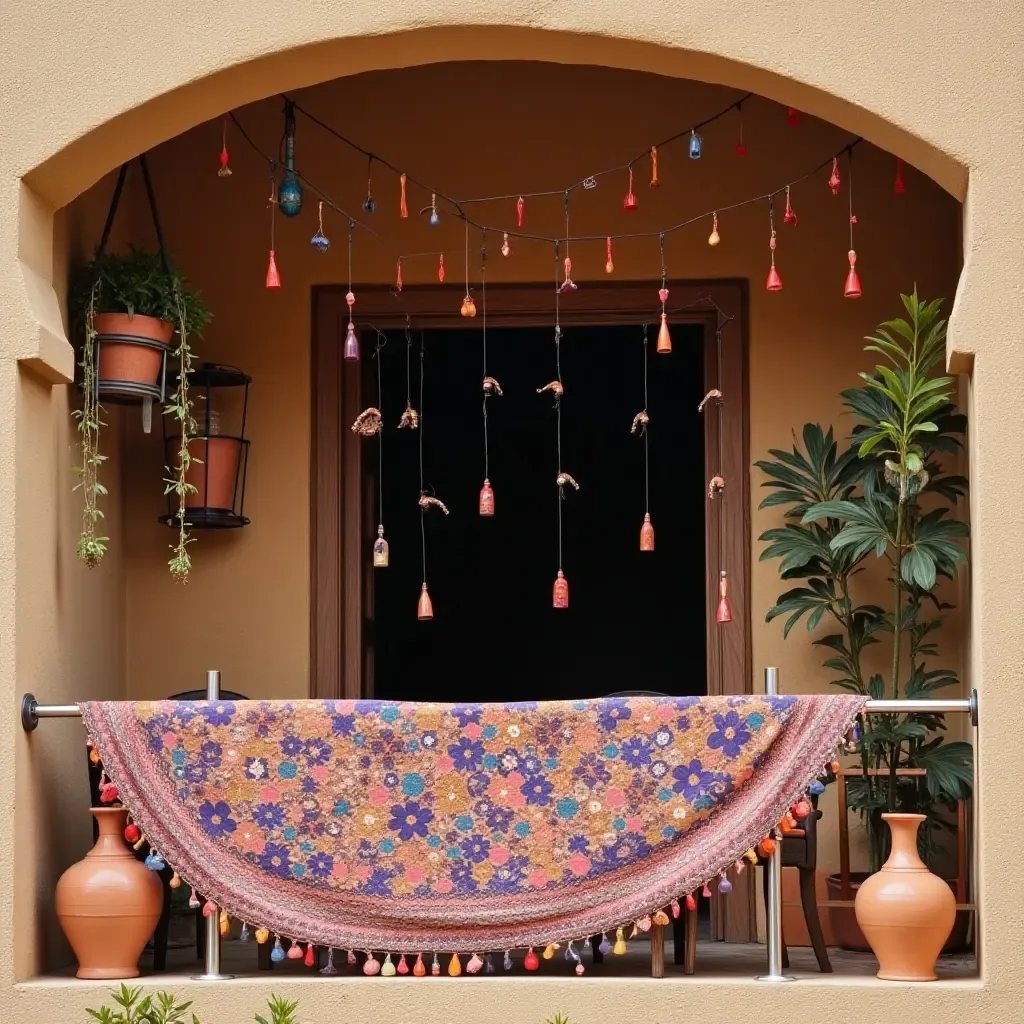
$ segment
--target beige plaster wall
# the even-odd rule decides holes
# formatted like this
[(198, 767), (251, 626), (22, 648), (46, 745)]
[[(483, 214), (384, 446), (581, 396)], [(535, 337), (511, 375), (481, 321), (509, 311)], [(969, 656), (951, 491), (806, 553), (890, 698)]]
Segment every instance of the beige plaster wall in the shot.
[[(1016, 865), (1022, 804), (1019, 788), (999, 785), (1016, 774), (1017, 677), (1024, 645), (1014, 616), (1022, 597), (1021, 574), (1005, 570), (1024, 556), (1024, 541), (1006, 527), (1019, 519), (1024, 479), (1005, 430), (1015, 419), (1024, 360), (1024, 299), (1018, 285), (1024, 223), (1019, 144), (1022, 128), (1021, 9), (1009, 0), (939, 6), (916, 1), (882, 8), (738, 0), (727, 7), (698, 0), (633, 9), (593, 0), (539, 9), (515, 0), (498, 7), (477, 2), (387, 3), (344, 8), (331, 4), (281, 6), (276, 0), (208, 5), (188, 1), (132, 10), (101, 0), (79, 18), (58, 7), (25, 0), (5, 9), (0, 42), (0, 130), (0, 342), (7, 370), (0, 374), (0, 401), (15, 429), (0, 435), (0, 493), (5, 543), (0, 553), (0, 676), (12, 713), (17, 693), (50, 675), (29, 656), (46, 621), (56, 621), (60, 599), (51, 585), (19, 575), (19, 567), (58, 545), (58, 525), (20, 497), (32, 492), (19, 464), (51, 442), (62, 410), (50, 409), (49, 430), (17, 396), (16, 358), (53, 381), (70, 374), (52, 290), (52, 213), (126, 157), (225, 109), (267, 94), (370, 68), (457, 58), (519, 57), (634, 67), (748, 87), (860, 131), (928, 171), (965, 203), (965, 272), (961, 280), (949, 349), (974, 361), (971, 386), (974, 549), (971, 661), (982, 696), (979, 764), (980, 888), (984, 974), (981, 983), (920, 988), (814, 983), (769, 990), (749, 984), (665, 983), (653, 989), (591, 981), (569, 992), (558, 983), (503, 981), (521, 1019), (536, 1019), (569, 1000), (578, 1017), (601, 1014), (614, 995), (656, 1017), (685, 1016), (711, 999), (721, 1014), (745, 1022), (783, 1011), (818, 1021), (898, 1015), (911, 1022), (967, 1016), (990, 1022), (1016, 1021), (1023, 967), (1018, 940), (1022, 884)], [(40, 884), (37, 840), (21, 801), (14, 829), (0, 836), (0, 874), (5, 886), (0, 985), (31, 970), (34, 914), (14, 893)], [(405, 1010), (457, 1022), (489, 1015), (477, 997), (442, 980), (435, 996), (410, 1006), (404, 987), (338, 986), (306, 1000), (310, 1021), (332, 1021), (342, 1009), (370, 1021), (394, 1019)], [(28, 1022), (76, 1017), (99, 996), (94, 987), (18, 988), (15, 1015)], [(246, 1020), (267, 986), (259, 982), (220, 990), (182, 985), (209, 1019)], [(12, 715), (0, 732), (0, 763), (22, 777), (33, 765)], [(95, 642), (80, 654), (94, 672), (107, 655)], [(14, 583), (39, 597), (34, 609)]]

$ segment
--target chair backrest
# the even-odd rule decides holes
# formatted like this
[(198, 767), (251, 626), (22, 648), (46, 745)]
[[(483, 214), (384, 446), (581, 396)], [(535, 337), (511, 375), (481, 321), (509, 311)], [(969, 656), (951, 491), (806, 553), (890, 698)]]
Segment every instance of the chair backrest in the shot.
[(613, 698), (620, 698), (645, 696), (656, 697), (666, 697), (671, 695), (659, 691), (641, 690), (622, 690), (606, 695), (606, 697)]

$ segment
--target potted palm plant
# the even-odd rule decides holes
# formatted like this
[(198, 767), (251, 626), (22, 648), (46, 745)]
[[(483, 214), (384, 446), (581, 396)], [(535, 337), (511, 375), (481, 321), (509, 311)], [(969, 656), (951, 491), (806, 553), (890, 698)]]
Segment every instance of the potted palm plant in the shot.
[[(940, 580), (952, 580), (967, 559), (961, 545), (969, 530), (949, 509), (967, 490), (966, 478), (948, 473), (943, 459), (959, 450), (967, 422), (953, 407), (954, 378), (934, 373), (945, 352), (946, 322), (939, 317), (941, 300), (922, 302), (915, 293), (902, 297), (907, 317), (882, 324), (865, 349), (885, 359), (872, 373), (861, 373), (861, 386), (841, 392), (845, 407), (857, 420), (850, 445), (841, 447), (832, 429), (808, 423), (791, 451), (770, 450), (771, 459), (756, 463), (771, 491), (759, 507), (782, 507), (785, 523), (760, 535), (767, 544), (760, 559), (780, 559), (781, 578), (801, 584), (782, 593), (767, 614), (768, 622), (784, 616), (784, 636), (802, 619), (810, 633), (826, 622), (834, 629), (812, 641), (827, 655), (823, 666), (835, 674), (832, 685), (874, 698), (924, 698), (960, 682), (954, 669), (936, 664), (940, 613), (949, 608), (935, 592)], [(943, 836), (955, 828), (955, 803), (971, 793), (973, 752), (969, 743), (946, 741), (944, 717), (924, 712), (902, 715), (866, 715), (861, 736), (851, 747), (863, 774), (849, 781), (850, 807), (858, 812), (866, 830), (870, 872), (878, 871), (888, 854), (890, 838), (882, 814), (899, 812), (924, 814), (919, 841), (924, 862), (937, 867), (942, 859)], [(886, 565), (891, 597), (887, 608), (862, 600), (864, 570), (873, 558)], [(867, 948), (848, 908), (832, 908), (836, 930), (850, 936), (845, 944)], [(870, 672), (866, 666), (880, 644), (888, 644), (888, 672)], [(838, 876), (831, 876), (829, 890), (838, 890)], [(924, 770), (909, 776), (904, 769)]]

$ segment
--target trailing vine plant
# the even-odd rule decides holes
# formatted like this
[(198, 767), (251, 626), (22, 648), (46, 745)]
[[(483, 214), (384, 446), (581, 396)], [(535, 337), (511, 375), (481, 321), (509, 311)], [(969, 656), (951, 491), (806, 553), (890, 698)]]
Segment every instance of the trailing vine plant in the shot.
[(164, 413), (177, 419), (180, 430), (178, 441), (177, 463), (174, 468), (166, 467), (164, 495), (176, 494), (178, 501), (177, 520), (178, 534), (176, 543), (171, 545), (172, 555), (168, 562), (170, 572), (175, 581), (187, 584), (191, 567), (191, 558), (187, 547), (193, 542), (186, 521), (186, 496), (197, 492), (197, 488), (186, 479), (192, 462), (201, 462), (189, 452), (189, 442), (197, 427), (192, 414), (193, 402), (189, 393), (188, 381), (192, 368), (193, 353), (190, 346), (185, 303), (175, 280), (175, 304), (179, 344), (174, 353), (180, 365), (175, 391), (165, 406)]
[(79, 365), (82, 371), (83, 400), (81, 409), (72, 411), (77, 423), (81, 462), (74, 470), (80, 479), (73, 489), (83, 493), (82, 525), (77, 545), (77, 556), (90, 570), (100, 564), (107, 550), (108, 537), (97, 535), (97, 525), (104, 515), (97, 500), (108, 493), (99, 478), (99, 470), (106, 457), (99, 452), (99, 431), (104, 424), (96, 387), (96, 356), (94, 316), (100, 281), (96, 278), (89, 292), (85, 312), (85, 340)]

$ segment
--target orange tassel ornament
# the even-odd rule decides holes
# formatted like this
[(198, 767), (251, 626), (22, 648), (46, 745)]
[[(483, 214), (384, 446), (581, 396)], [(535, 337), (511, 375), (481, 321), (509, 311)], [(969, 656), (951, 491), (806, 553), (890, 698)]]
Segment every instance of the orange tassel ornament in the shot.
[(731, 622), (733, 618), (731, 603), (729, 599), (728, 592), (727, 575), (725, 570), (720, 571), (719, 594), (719, 601), (716, 613), (716, 623), (723, 624)]

